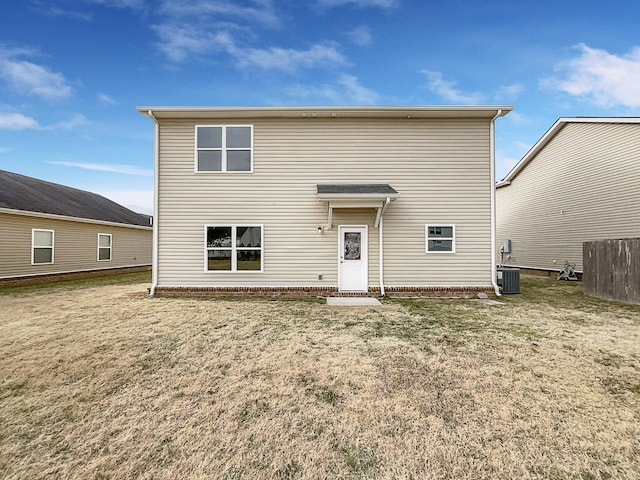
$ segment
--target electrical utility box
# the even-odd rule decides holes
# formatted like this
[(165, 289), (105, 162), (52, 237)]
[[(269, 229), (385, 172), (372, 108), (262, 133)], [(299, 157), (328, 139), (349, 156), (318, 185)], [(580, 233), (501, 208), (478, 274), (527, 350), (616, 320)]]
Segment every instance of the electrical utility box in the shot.
[(498, 267), (497, 272), (497, 283), (501, 288), (503, 294), (520, 294), (520, 269), (513, 267)]

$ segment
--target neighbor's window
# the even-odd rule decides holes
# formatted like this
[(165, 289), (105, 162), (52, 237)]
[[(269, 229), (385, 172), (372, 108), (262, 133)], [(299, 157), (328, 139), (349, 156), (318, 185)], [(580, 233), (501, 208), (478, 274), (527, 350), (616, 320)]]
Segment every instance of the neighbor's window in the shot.
[(32, 264), (54, 264), (54, 231), (50, 230), (32, 229)]
[(455, 225), (426, 225), (426, 253), (455, 253)]
[(230, 125), (226, 126), (196, 126), (196, 172), (252, 172), (253, 147), (253, 127), (249, 125)]
[(262, 238), (263, 226), (249, 225), (230, 225), (216, 226), (206, 226), (206, 271), (216, 271), (239, 272), (248, 271), (261, 272), (263, 268), (262, 261), (263, 257)]
[(111, 261), (112, 257), (112, 234), (98, 234), (98, 261)]

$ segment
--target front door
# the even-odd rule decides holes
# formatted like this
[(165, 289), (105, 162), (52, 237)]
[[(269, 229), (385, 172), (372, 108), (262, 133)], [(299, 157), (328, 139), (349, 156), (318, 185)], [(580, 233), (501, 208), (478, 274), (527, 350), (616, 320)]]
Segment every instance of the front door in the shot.
[(339, 291), (367, 292), (368, 288), (368, 265), (367, 226), (339, 226)]

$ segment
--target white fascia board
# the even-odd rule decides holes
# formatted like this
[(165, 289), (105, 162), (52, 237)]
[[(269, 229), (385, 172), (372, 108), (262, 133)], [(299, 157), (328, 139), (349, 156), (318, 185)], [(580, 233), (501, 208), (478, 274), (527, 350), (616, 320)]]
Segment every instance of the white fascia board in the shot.
[(398, 193), (393, 194), (387, 193), (371, 193), (367, 194), (359, 193), (350, 194), (346, 193), (321, 193), (323, 194), (317, 194), (319, 201), (328, 201), (343, 200), (346, 202), (373, 200), (380, 201), (389, 198), (393, 201), (399, 197)]
[(492, 119), (498, 111), (502, 117), (512, 110), (514, 106), (304, 106), (282, 107), (235, 107), (201, 106), (192, 107), (178, 106), (139, 106), (135, 109), (143, 115), (149, 117), (153, 116), (158, 119), (169, 118), (186, 118), (190, 119), (205, 118), (339, 118), (370, 118), (374, 117), (391, 118), (481, 118)]
[(145, 226), (129, 224), (125, 223), (111, 222), (91, 219), (87, 219), (62, 215), (51, 214), (39, 212), (35, 212), (4, 208), (0, 208), (0, 213), (15, 215), (34, 217), (75, 222), (111, 226), (145, 230), (152, 230), (152, 226)]

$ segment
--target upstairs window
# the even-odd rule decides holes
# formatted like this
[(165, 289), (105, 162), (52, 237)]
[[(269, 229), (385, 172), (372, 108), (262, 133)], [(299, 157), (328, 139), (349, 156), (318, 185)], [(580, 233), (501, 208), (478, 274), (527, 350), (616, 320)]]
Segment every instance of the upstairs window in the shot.
[(206, 271), (249, 272), (261, 272), (263, 268), (262, 226), (256, 225), (210, 225), (205, 227), (206, 243)]
[(54, 231), (50, 230), (32, 229), (32, 264), (54, 264)]
[(111, 261), (112, 257), (112, 234), (98, 234), (98, 261)]
[(455, 225), (426, 225), (426, 253), (455, 253)]
[(252, 172), (253, 148), (253, 127), (249, 125), (233, 125), (223, 126), (207, 126), (196, 126), (196, 172)]

